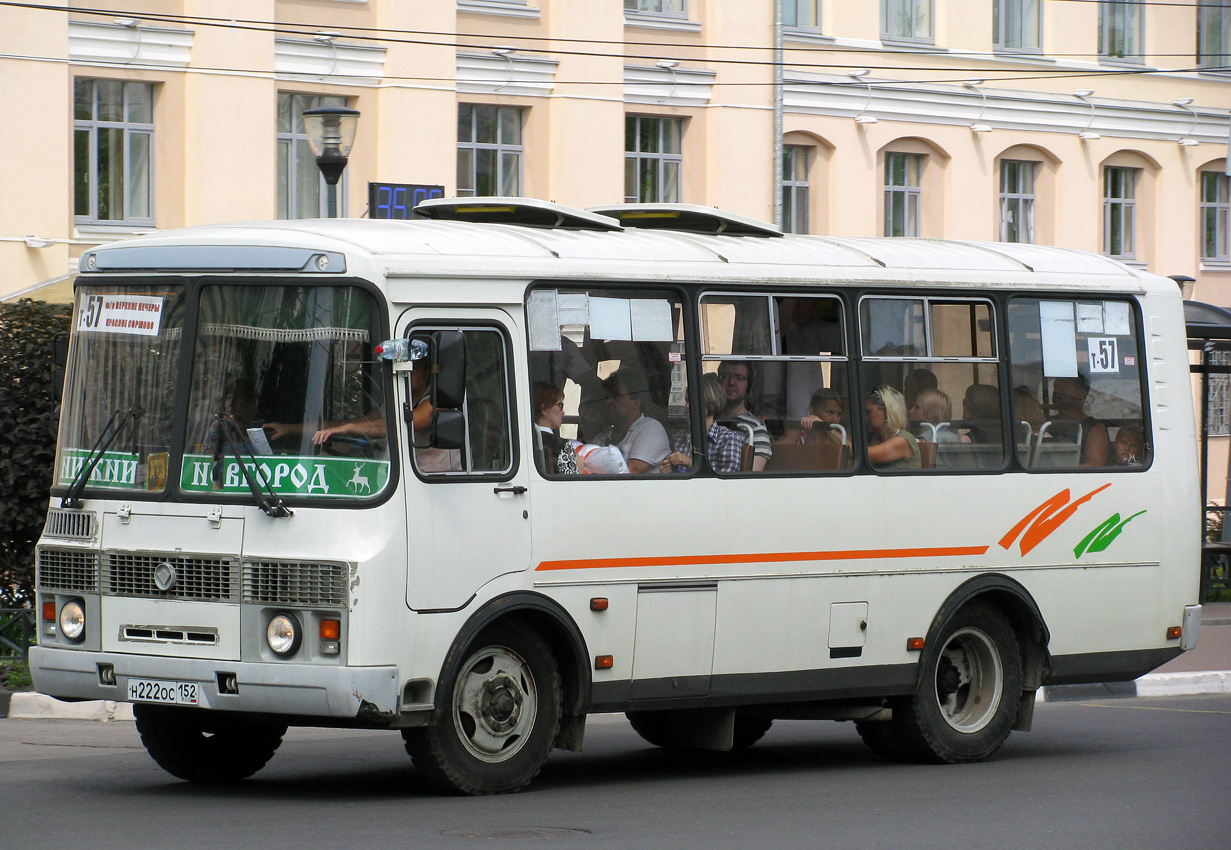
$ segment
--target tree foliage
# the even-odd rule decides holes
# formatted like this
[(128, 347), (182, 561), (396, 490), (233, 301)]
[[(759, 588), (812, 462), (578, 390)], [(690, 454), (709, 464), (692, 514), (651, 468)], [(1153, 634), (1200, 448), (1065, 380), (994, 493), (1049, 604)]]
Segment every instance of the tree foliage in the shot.
[(53, 343), (56, 335), (69, 329), (69, 307), (24, 299), (12, 304), (0, 304), (0, 607), (22, 604), (33, 599), (35, 546), (45, 521), (51, 481), (59, 410), (52, 391), (56, 375), (53, 366)]

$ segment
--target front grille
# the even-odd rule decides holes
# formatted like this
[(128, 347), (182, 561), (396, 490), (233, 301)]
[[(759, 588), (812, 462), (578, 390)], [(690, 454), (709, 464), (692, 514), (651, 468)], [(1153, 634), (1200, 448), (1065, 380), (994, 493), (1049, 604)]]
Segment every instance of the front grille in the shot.
[(40, 547), (37, 553), (37, 574), (36, 585), (39, 589), (77, 592), (96, 592), (98, 587), (99, 555), (98, 551), (57, 549)]
[(275, 561), (245, 561), (243, 568), (243, 601), (267, 604), (346, 606), (349, 568), (345, 563), (280, 562)]
[[(104, 583), (108, 593), (116, 595), (204, 601), (229, 601), (235, 598), (235, 560), (228, 558), (217, 558), (167, 555), (154, 553), (132, 553), (108, 552), (104, 560)], [(155, 582), (155, 569), (164, 561), (174, 568), (175, 582), (164, 591)]]
[(48, 513), (44, 530), (44, 536), (74, 539), (89, 540), (95, 536), (96, 528), (96, 513), (53, 508)]

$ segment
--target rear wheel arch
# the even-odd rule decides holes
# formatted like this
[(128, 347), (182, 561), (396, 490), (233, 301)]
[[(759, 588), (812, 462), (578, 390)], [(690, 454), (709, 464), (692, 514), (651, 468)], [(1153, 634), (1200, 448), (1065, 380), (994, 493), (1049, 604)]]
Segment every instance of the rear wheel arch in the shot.
[[(1023, 690), (1033, 691), (1041, 685), (1043, 676), (1049, 665), (1047, 648), (1050, 638), (1050, 633), (1035, 600), (1026, 588), (1009, 576), (991, 573), (975, 577), (967, 581), (954, 590), (938, 610), (929, 628), (924, 646), (930, 646), (945, 634), (953, 618), (967, 605), (977, 602), (993, 607), (1007, 618), (1016, 636), (1021, 655)], [(921, 663), (917, 672), (916, 690), (922, 687), (926, 671)]]

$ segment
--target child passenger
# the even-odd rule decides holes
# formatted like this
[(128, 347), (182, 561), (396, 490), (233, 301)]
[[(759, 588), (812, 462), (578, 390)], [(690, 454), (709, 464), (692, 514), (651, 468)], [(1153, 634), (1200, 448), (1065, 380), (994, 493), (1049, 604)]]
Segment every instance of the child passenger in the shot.
[[(809, 414), (801, 419), (802, 432), (797, 440), (798, 444), (816, 444), (828, 441), (838, 445), (849, 444), (842, 422), (845, 406), (845, 399), (833, 389), (820, 388), (813, 393), (809, 405)], [(836, 425), (840, 427), (829, 427)]]
[(1119, 431), (1113, 444), (1115, 466), (1127, 466), (1140, 465), (1145, 462), (1145, 443), (1143, 434), (1141, 430), (1132, 426), (1122, 426)]

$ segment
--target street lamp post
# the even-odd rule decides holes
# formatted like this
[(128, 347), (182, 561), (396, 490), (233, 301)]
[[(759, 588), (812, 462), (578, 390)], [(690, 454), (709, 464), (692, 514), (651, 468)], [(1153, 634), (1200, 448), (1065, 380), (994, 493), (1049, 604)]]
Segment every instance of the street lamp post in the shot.
[(317, 165), (327, 185), (327, 218), (337, 218), (337, 184), (346, 166), (356, 131), (359, 111), (345, 107), (329, 106), (306, 110), (302, 114), (309, 145), (316, 158)]

